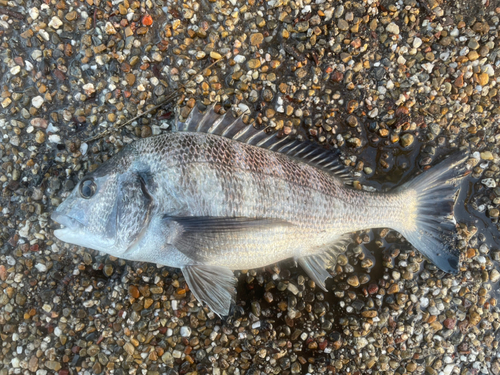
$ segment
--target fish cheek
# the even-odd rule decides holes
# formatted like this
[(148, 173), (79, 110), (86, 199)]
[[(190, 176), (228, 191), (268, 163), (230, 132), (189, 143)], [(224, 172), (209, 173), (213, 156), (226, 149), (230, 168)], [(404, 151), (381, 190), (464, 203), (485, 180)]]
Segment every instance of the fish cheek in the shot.
[(116, 205), (116, 239), (117, 245), (125, 250), (135, 245), (143, 236), (149, 224), (152, 210), (154, 204), (153, 199), (148, 190), (142, 177), (134, 174), (133, 178), (126, 181), (119, 185), (119, 198)]

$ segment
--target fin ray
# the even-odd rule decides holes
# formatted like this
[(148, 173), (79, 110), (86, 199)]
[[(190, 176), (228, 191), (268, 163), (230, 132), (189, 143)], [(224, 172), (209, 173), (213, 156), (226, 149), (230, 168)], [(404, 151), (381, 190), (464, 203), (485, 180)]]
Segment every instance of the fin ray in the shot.
[(350, 241), (350, 234), (346, 234), (339, 237), (338, 240), (322, 249), (310, 255), (306, 255), (296, 259), (301, 266), (311, 279), (315, 281), (316, 285), (325, 291), (327, 291), (325, 283), (325, 280), (331, 276), (327, 269), (328, 268), (334, 266), (338, 255), (342, 250)]
[[(295, 139), (289, 136), (281, 137), (276, 133), (266, 133), (265, 129), (261, 130), (256, 129), (251, 125), (247, 125), (243, 122), (242, 117), (235, 117), (230, 110), (223, 115), (217, 114), (214, 110), (214, 106), (211, 106), (203, 113), (195, 106), (184, 123), (177, 121), (177, 130), (185, 132), (199, 132), (208, 133), (220, 136), (258, 147), (264, 148), (290, 156), (323, 170), (340, 178), (344, 183), (348, 184), (352, 182), (347, 167), (342, 165), (338, 158), (339, 150), (328, 150), (308, 141), (299, 142)], [(322, 164), (328, 161), (336, 167), (334, 168), (325, 168)]]
[(408, 217), (416, 217), (410, 225), (403, 223), (397, 229), (418, 250), (434, 263), (440, 269), (449, 273), (457, 273), (459, 268), (460, 254), (454, 244), (456, 237), (455, 219), (453, 213), (455, 198), (460, 188), (460, 183), (466, 172), (464, 160), (468, 157), (468, 153), (456, 152), (439, 164), (424, 172), (395, 190), (396, 193), (404, 194), (408, 191), (413, 191), (415, 195), (415, 203), (409, 206)]
[(200, 301), (204, 302), (216, 313), (220, 316), (228, 316), (231, 305), (235, 300), (236, 292), (235, 288), (236, 280), (232, 271), (224, 267), (200, 265), (189, 265), (181, 268), (187, 283), (194, 296)]

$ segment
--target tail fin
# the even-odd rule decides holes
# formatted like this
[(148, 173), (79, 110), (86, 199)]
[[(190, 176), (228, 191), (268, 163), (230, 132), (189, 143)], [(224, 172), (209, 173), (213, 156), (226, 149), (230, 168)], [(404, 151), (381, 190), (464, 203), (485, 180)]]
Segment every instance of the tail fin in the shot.
[(411, 229), (407, 228), (400, 229), (400, 231), (411, 244), (433, 262), (437, 267), (446, 272), (453, 273), (458, 272), (459, 260), (459, 253), (455, 246), (456, 231), (455, 227), (456, 223), (453, 212), (456, 195), (460, 188), (460, 184), (465, 174), (464, 160), (469, 156), (463, 152), (456, 152), (442, 162), (435, 166), (398, 188), (398, 192), (411, 191), (416, 195), (416, 204), (413, 208), (414, 224)]

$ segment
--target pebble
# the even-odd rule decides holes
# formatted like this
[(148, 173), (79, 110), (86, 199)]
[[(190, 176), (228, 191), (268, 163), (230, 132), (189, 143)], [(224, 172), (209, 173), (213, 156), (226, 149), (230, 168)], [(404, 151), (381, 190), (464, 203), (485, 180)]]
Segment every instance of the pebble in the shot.
[(135, 351), (134, 345), (129, 342), (128, 342), (124, 344), (123, 348), (128, 355), (133, 355)]
[(32, 104), (35, 108), (39, 108), (43, 105), (44, 101), (44, 100), (41, 96), (37, 96), (33, 98), (31, 102), (32, 102)]
[(181, 337), (190, 337), (191, 335), (191, 328), (184, 326), (182, 326), (180, 330)]
[(409, 147), (413, 144), (414, 140), (414, 136), (412, 134), (406, 133), (401, 136), (400, 139), (401, 146), (405, 148), (408, 147)]
[(500, 272), (498, 270), (494, 269), (490, 272), (489, 280), (493, 283), (498, 282), (496, 281), (500, 280)]
[(250, 44), (253, 46), (258, 46), (261, 44), (262, 44), (264, 38), (262, 33), (255, 33), (250, 35)]
[(400, 32), (399, 26), (396, 24), (392, 22), (387, 25), (386, 30), (387, 31), (390, 33), (395, 34), (399, 34)]
[(63, 22), (56, 16), (54, 16), (50, 21), (48, 25), (48, 26), (53, 28), (55, 29), (59, 29), (59, 27), (63, 25)]

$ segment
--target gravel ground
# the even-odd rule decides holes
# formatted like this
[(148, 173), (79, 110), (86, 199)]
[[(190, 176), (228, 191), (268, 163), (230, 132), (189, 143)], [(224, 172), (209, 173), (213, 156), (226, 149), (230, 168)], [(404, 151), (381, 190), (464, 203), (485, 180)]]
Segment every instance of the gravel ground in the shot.
[[(163, 0), (73, 0), (0, 0), (0, 185), (0, 374), (324, 374), (500, 374), (500, 338), (498, 221), (500, 200), (499, 106), (500, 61), (500, 4), (494, 0), (474, 1), (406, 0), (402, 1), (248, 0)], [(133, 140), (169, 131), (175, 110), (185, 119), (195, 105), (203, 107), (215, 103), (220, 111), (246, 112), (245, 120), (279, 132), (309, 138), (326, 147), (339, 148), (362, 186), (386, 190), (425, 169), (459, 146), (471, 149), (471, 171), (456, 207), (464, 262), (458, 275), (445, 275), (425, 259), (397, 233), (384, 229), (355, 234), (345, 256), (340, 257), (327, 293), (320, 292), (291, 261), (257, 270), (239, 272), (238, 299), (232, 315), (221, 320), (193, 298), (179, 270), (125, 261), (56, 241), (49, 215), (81, 178)], [(124, 126), (126, 121), (166, 100), (173, 92), (178, 94), (176, 101)], [(202, 69), (219, 60), (211, 69)]]

